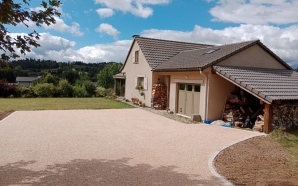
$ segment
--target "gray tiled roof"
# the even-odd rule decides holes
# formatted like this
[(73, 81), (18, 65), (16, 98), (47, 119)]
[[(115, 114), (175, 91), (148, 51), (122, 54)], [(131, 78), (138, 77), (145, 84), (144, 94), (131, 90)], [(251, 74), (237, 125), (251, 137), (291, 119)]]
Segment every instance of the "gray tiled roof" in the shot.
[(18, 82), (31, 82), (35, 80), (41, 78), (39, 77), (17, 77), (16, 80)]
[(186, 51), (183, 51), (161, 64), (154, 70), (158, 71), (162, 71), (183, 70), (196, 70), (208, 67), (214, 64), (219, 61), (220, 61), (253, 45), (260, 41), (256, 40), (253, 40), (255, 41), (250, 41), (238, 43), (224, 45), (218, 46), (214, 46), (201, 49), (194, 49)]
[(203, 44), (193, 43), (174, 41), (158, 39), (147, 38), (141, 37), (135, 37), (135, 40), (139, 45), (148, 63), (153, 70), (159, 65), (176, 55), (180, 52), (183, 51), (211, 47), (211, 45), (207, 45)]
[(213, 66), (214, 70), (220, 75), (228, 79), (235, 84), (236, 84), (247, 91), (260, 97), (270, 103), (274, 100), (298, 100), (298, 73), (292, 70), (269, 69), (265, 69), (246, 67), (237, 67), (217, 66)]

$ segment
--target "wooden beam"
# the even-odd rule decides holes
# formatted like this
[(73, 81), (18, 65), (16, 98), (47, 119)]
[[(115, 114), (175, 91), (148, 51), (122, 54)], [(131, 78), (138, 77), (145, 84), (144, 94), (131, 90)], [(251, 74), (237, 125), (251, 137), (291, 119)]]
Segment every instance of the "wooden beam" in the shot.
[(265, 104), (264, 115), (264, 132), (268, 134), (269, 133), (271, 132), (272, 128), (272, 105), (270, 104)]
[(115, 95), (117, 95), (116, 90), (116, 88), (117, 84), (116, 86), (117, 82), (115, 78), (114, 80), (114, 89)]

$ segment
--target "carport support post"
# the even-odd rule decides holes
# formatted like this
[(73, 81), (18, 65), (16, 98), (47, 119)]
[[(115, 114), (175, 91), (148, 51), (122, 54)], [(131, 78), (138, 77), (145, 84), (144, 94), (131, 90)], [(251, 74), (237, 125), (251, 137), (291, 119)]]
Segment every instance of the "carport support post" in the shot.
[(115, 78), (114, 79), (114, 89), (115, 95), (117, 95), (116, 90), (116, 88), (117, 84), (116, 86), (117, 82)]
[(272, 122), (272, 105), (270, 104), (265, 104), (264, 115), (264, 132), (268, 134), (271, 130)]

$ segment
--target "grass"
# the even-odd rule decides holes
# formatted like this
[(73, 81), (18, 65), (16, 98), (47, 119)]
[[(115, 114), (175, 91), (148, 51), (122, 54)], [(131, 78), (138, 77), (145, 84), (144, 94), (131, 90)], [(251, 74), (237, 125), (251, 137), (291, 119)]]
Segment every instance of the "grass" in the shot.
[(132, 106), (117, 100), (115, 100), (104, 98), (9, 98), (5, 99), (0, 99), (0, 113), (3, 112), (17, 111), (26, 110), (64, 110), (85, 109), (113, 109), (132, 108)]
[(271, 137), (275, 139), (286, 149), (292, 154), (295, 162), (298, 162), (298, 131), (288, 132), (283, 131), (279, 130), (276, 130), (271, 133), (270, 134)]

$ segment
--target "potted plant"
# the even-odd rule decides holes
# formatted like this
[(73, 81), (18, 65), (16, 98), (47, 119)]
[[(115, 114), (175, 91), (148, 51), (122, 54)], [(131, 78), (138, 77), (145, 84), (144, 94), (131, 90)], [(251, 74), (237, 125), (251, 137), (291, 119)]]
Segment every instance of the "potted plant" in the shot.
[(142, 87), (144, 86), (138, 85), (134, 88), (140, 91), (144, 88)]

